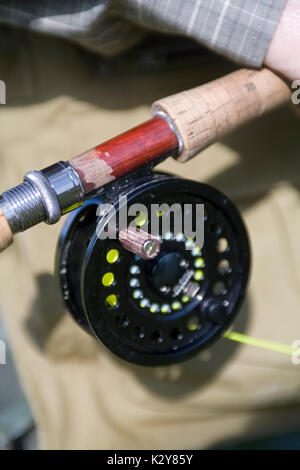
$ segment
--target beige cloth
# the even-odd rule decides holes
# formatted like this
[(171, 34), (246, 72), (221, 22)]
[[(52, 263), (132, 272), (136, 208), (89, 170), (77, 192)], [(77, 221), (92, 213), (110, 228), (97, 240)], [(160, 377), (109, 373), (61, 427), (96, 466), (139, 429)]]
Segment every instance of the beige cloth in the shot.
[[(121, 361), (81, 330), (64, 310), (53, 275), (55, 248), (62, 222), (52, 227), (43, 224), (15, 238), (14, 245), (1, 255), (0, 272), (1, 277), (0, 292), (1, 306), (11, 338), (19, 372), (37, 422), (41, 447), (51, 449), (85, 449), (206, 448), (229, 439), (246, 439), (293, 429), (300, 425), (300, 366), (294, 366), (288, 356), (234, 344), (225, 339), (186, 363), (169, 367), (143, 368)], [(141, 72), (96, 77), (80, 50), (67, 43), (49, 38), (26, 35), (16, 51), (0, 51), (0, 78), (7, 82), (7, 105), (0, 107), (1, 192), (19, 182), (26, 171), (42, 168), (60, 159), (65, 160), (149, 118), (149, 107), (155, 99), (197, 85), (226, 72), (221, 66), (196, 66), (150, 74)], [(213, 146), (185, 165), (169, 159), (160, 168), (188, 178), (211, 183), (232, 197), (242, 210), (252, 240), (253, 268), (248, 297), (235, 324), (235, 330), (259, 337), (289, 344), (300, 337), (300, 265), (299, 261), (300, 217), (299, 183), (300, 163), (298, 146), (299, 122), (290, 110), (281, 110), (252, 124)]]

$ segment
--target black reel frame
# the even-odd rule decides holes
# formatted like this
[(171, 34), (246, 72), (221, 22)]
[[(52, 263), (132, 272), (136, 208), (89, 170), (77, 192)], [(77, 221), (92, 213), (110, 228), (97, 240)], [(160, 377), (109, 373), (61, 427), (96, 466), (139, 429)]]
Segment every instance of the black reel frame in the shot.
[[(63, 226), (56, 254), (56, 273), (66, 306), (78, 324), (85, 330), (100, 340), (116, 355), (132, 363), (148, 366), (170, 364), (186, 360), (218, 340), (229, 327), (237, 314), (245, 294), (249, 274), (250, 258), (249, 244), (245, 226), (237, 209), (224, 194), (205, 184), (156, 173), (148, 172), (147, 176), (139, 174), (130, 176), (115, 184), (110, 185), (71, 214)], [(155, 259), (150, 261), (144, 260), (123, 248), (117, 239), (100, 239), (97, 235), (107, 228), (108, 217), (97, 216), (96, 211), (99, 205), (106, 203), (112, 204), (118, 214), (120, 195), (126, 196), (128, 205), (143, 204), (150, 210), (150, 205), (155, 203), (172, 205), (177, 202), (183, 209), (185, 204), (204, 204), (204, 247), (195, 246), (194, 239), (187, 239), (183, 233), (175, 233), (171, 220), (170, 231), (164, 234), (160, 233), (161, 251)], [(197, 293), (193, 296), (186, 295), (180, 283), (189, 274)]]

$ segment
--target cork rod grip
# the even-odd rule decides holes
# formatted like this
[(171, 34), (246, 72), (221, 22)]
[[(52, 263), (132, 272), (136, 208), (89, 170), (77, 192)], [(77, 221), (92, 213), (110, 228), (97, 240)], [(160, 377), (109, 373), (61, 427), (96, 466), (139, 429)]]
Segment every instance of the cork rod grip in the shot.
[(171, 118), (182, 140), (183, 148), (177, 160), (184, 162), (193, 157), (203, 149), (237, 127), (288, 101), (291, 95), (290, 89), (286, 83), (268, 69), (257, 71), (245, 69), (241, 69), (226, 76), (190, 90), (167, 97), (154, 103), (152, 107), (153, 114), (161, 110)]
[(13, 241), (13, 235), (10, 227), (3, 213), (0, 208), (0, 252), (4, 251)]

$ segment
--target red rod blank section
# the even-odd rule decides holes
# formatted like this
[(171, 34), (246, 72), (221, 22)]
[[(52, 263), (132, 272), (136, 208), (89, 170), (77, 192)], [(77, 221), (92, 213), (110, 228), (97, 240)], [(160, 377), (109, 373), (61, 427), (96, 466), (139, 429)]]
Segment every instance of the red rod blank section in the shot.
[(159, 157), (175, 150), (178, 146), (177, 138), (174, 132), (170, 127), (166, 120), (158, 116), (86, 152), (70, 160), (70, 164), (75, 168), (78, 173), (87, 194), (120, 176), (124, 175), (137, 168)]

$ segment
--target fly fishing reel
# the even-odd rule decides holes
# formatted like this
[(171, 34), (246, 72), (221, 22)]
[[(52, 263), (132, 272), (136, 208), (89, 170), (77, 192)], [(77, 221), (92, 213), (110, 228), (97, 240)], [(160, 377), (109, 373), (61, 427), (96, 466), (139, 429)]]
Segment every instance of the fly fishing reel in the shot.
[[(87, 202), (69, 216), (63, 228), (57, 250), (56, 271), (65, 304), (72, 315), (82, 328), (99, 339), (116, 355), (130, 362), (142, 365), (153, 366), (183, 361), (215, 342), (230, 325), (237, 314), (245, 294), (249, 271), (249, 246), (247, 234), (242, 220), (237, 210), (227, 197), (212, 187), (192, 181), (152, 173), (146, 176), (138, 176), (125, 179), (117, 188), (113, 185)], [(129, 214), (125, 229), (121, 227), (120, 217), (125, 198)], [(111, 209), (98, 212), (109, 203)], [(158, 232), (149, 231), (154, 224)], [(111, 227), (115, 228), (115, 236), (111, 236)], [(203, 234), (201, 240), (196, 235), (199, 231)]]

